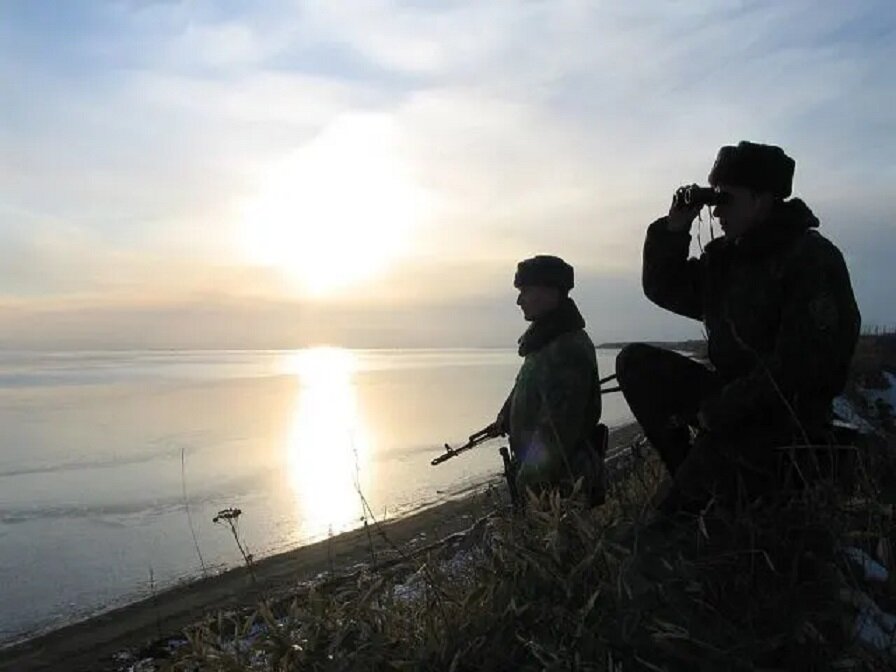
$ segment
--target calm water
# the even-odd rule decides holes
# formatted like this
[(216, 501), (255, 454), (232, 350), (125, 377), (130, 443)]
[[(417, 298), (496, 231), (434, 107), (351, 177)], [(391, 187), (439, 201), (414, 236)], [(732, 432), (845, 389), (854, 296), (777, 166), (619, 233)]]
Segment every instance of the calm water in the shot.
[[(241, 507), (240, 529), (252, 553), (260, 557), (357, 526), (362, 512), (358, 484), (376, 514), (394, 516), (448, 498), (500, 471), (496, 441), (433, 469), (428, 463), (445, 441), (456, 444), (491, 420), (507, 394), (520, 361), (514, 352), (500, 350), (364, 351), (313, 349), (296, 351), (72, 353), (0, 353), (0, 644), (149, 594), (151, 577), (156, 589), (202, 573), (190, 528), (191, 521), (205, 565), (212, 571), (239, 564), (240, 558), (228, 531), (211, 522), (218, 509)], [(631, 417), (619, 394), (605, 398), (604, 420), (613, 426)], [(615, 351), (600, 351), (601, 373), (612, 373)]]

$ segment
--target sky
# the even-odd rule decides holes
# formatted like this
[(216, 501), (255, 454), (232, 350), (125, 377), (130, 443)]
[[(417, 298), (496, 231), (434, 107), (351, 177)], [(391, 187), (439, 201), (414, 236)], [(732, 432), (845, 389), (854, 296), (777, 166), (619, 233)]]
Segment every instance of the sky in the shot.
[(510, 347), (524, 328), (511, 283), (516, 261), (542, 252), (562, 256), (576, 268), (576, 298), (595, 341), (699, 338), (701, 324), (665, 312), (642, 297), (639, 260), (646, 226), (665, 211), (678, 185), (704, 182), (719, 146), (745, 139), (781, 145), (797, 161), (794, 192), (808, 203), (846, 257), (865, 326), (896, 325), (896, 292), (890, 269), (896, 256), (896, 161), (896, 6), (890, 1), (620, 2), (447, 0), (394, 1), (68, 0), (64, 3), (0, 0), (0, 348), (285, 348), (326, 343), (351, 347)]

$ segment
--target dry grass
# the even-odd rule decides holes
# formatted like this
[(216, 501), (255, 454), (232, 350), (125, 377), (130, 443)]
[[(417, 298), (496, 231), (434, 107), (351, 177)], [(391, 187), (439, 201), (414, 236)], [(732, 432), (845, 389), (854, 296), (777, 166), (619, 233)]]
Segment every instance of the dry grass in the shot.
[[(408, 556), (383, 569), (363, 571), (308, 587), (282, 600), (262, 603), (252, 614), (217, 614), (186, 632), (187, 642), (161, 669), (178, 670), (566, 670), (645, 669), (887, 669), (874, 654), (852, 644), (843, 624), (854, 621), (855, 608), (837, 598), (845, 588), (863, 587), (837, 549), (845, 545), (859, 546), (873, 553), (896, 542), (893, 508), (885, 504), (884, 484), (873, 478), (893, 448), (880, 444), (867, 454), (858, 490), (847, 497), (823, 486), (776, 504), (741, 511), (736, 515), (711, 508), (701, 516), (675, 519), (650, 517), (648, 504), (661, 479), (661, 468), (653, 458), (642, 461), (614, 485), (607, 505), (593, 512), (555, 494), (531, 500), (524, 515), (503, 509), (479, 521), (468, 532), (422, 555)], [(893, 609), (895, 592), (892, 583), (872, 589), (871, 595), (884, 609)]]
[[(513, 513), (506, 504), (465, 532), (420, 554), (397, 553), (388, 565), (322, 581), (276, 601), (265, 601), (252, 613), (216, 614), (186, 631), (187, 642), (159, 666), (169, 670), (653, 670), (890, 670), (894, 661), (854, 640), (857, 606), (870, 599), (886, 611), (896, 614), (896, 584), (893, 551), (896, 547), (896, 437), (881, 431), (860, 446), (858, 472), (849, 492), (823, 482), (775, 502), (767, 501), (730, 512), (711, 505), (699, 516), (658, 517), (649, 506), (664, 476), (656, 457), (633, 461), (613, 483), (607, 503), (597, 511), (583, 508), (576, 497), (566, 499), (556, 494), (530, 499), (524, 513)], [(880, 370), (896, 371), (896, 333), (863, 336), (857, 354), (852, 385), (871, 386)], [(890, 569), (889, 582), (868, 584), (841, 551), (848, 546), (861, 549)]]

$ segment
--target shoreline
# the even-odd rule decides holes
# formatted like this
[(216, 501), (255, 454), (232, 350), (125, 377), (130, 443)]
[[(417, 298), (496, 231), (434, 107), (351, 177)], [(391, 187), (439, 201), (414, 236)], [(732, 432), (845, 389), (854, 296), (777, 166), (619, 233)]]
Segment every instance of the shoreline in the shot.
[[(113, 656), (122, 650), (143, 647), (177, 632), (210, 611), (253, 606), (260, 599), (284, 594), (302, 583), (342, 574), (348, 570), (370, 565), (374, 558), (389, 556), (392, 544), (412, 553), (468, 528), (476, 518), (493, 509), (506, 499), (502, 480), (495, 479), (471, 487), (471, 492), (380, 524), (360, 528), (294, 549), (266, 557), (254, 563), (252, 573), (245, 567), (237, 567), (215, 575), (172, 587), (154, 595), (0, 649), (0, 670), (114, 670)], [(629, 444), (639, 427), (633, 421), (610, 430), (610, 452)]]
[[(148, 589), (113, 599), (108, 604), (70, 617), (61, 623), (40, 626), (22, 632), (7, 640), (0, 640), (0, 664), (5, 651), (63, 630), (146, 601), (156, 599), (170, 592), (180, 590), (204, 581), (216, 579), (230, 572), (246, 568), (243, 563), (235, 565), (218, 564), (208, 566), (209, 571), (204, 575), (198, 571), (180, 576), (165, 584), (156, 587), (154, 592)], [(385, 520), (377, 520), (373, 525), (388, 525), (453, 502), (467, 499), (488, 487), (490, 483), (498, 483), (498, 476), (481, 481), (473, 481), (452, 490), (436, 490), (437, 496), (412, 506), (405, 506), (394, 513), (390, 512)], [(364, 527), (350, 528), (328, 536), (309, 537), (296, 543), (273, 548), (254, 560), (255, 569), (273, 559), (322, 543), (329, 543), (334, 539), (357, 532)]]

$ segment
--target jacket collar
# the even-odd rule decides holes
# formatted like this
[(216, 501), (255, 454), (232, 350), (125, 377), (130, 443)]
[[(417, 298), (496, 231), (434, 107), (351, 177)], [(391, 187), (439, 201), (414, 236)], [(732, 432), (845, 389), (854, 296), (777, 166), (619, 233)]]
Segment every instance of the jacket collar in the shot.
[(530, 353), (538, 351), (563, 334), (584, 329), (585, 322), (574, 301), (567, 296), (560, 303), (557, 308), (542, 318), (532, 323), (518, 340), (520, 356), (524, 357)]

